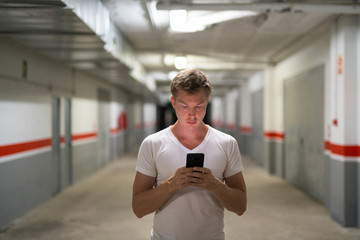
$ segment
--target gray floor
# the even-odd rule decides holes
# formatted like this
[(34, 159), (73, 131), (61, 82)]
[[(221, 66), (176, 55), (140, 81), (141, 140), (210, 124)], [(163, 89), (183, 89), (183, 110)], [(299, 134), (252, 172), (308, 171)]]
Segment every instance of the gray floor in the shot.
[[(152, 223), (152, 215), (137, 219), (131, 211), (131, 191), (136, 158), (136, 154), (131, 154), (112, 163), (92, 176), (67, 189), (43, 205), (16, 221), (8, 228), (0, 232), (0, 240), (11, 239), (24, 239), (51, 240), (49, 239), (103, 240), (126, 239), (124, 240), (148, 239)], [(227, 240), (265, 240), (270, 239), (283, 240), (333, 240), (360, 240), (360, 229), (343, 228), (330, 219), (328, 211), (319, 203), (310, 198), (300, 190), (280, 179), (269, 175), (245, 157), (244, 159), (246, 170), (244, 174), (248, 190), (248, 209), (244, 215), (239, 217), (229, 212), (225, 214), (225, 231)]]

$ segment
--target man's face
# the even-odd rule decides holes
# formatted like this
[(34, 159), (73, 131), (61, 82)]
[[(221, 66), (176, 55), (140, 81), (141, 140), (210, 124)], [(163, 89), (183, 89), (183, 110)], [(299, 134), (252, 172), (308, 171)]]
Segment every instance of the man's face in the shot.
[(178, 90), (176, 99), (171, 97), (172, 104), (175, 110), (179, 123), (183, 126), (189, 128), (196, 128), (202, 121), (206, 113), (206, 109), (209, 98), (207, 97), (204, 89), (201, 89), (198, 93), (190, 94), (182, 90)]

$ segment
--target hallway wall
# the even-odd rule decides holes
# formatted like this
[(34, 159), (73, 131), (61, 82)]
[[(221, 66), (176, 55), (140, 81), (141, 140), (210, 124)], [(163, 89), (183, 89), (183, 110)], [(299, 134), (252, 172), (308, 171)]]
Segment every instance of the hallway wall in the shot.
[[(263, 102), (257, 101), (256, 93), (252, 91), (249, 86), (253, 76), (239, 86), (239, 104), (233, 104), (232, 108), (234, 112), (238, 111), (239, 116), (235, 125), (239, 133), (233, 133), (238, 139), (241, 152), (252, 157), (256, 161), (265, 167), (269, 173), (285, 178), (298, 186), (325, 204), (330, 211), (332, 217), (342, 225), (347, 226), (360, 226), (360, 176), (359, 172), (360, 168), (359, 160), (360, 130), (358, 126), (360, 108), (359, 85), (360, 71), (358, 66), (360, 47), (360, 25), (358, 16), (341, 16), (319, 35), (311, 40), (295, 53), (276, 65), (267, 67), (261, 76), (263, 80)], [(263, 132), (264, 147), (254, 140), (259, 131)], [(255, 112), (263, 107), (263, 118), (260, 122)], [(286, 121), (295, 116), (294, 125), (286, 127)], [(288, 102), (294, 94), (301, 94), (296, 101)], [(226, 126), (218, 124), (219, 128), (231, 133), (230, 129)], [(294, 79), (299, 85), (292, 87), (289, 86)], [(292, 93), (286, 97), (286, 92)], [(220, 123), (220, 116), (216, 123)], [(305, 86), (304, 90), (299, 86)]]
[[(156, 117), (155, 103), (138, 100), (135, 112), (130, 102), (134, 97), (123, 91), (110, 83), (81, 71), (75, 70), (61, 63), (40, 55), (32, 50), (4, 37), (0, 37), (0, 114), (0, 228), (5, 227), (15, 219), (48, 200), (68, 186), (77, 182), (89, 176), (110, 162), (122, 155), (141, 142), (144, 135), (155, 131)], [(153, 114), (144, 115), (145, 108), (153, 110)], [(128, 142), (129, 132), (133, 133), (134, 139)], [(128, 124), (132, 119), (136, 119), (136, 124)]]
[(360, 168), (360, 140), (359, 117), (360, 107), (359, 90), (360, 80), (359, 67), (360, 57), (359, 53), (360, 43), (360, 18), (357, 16), (342, 16), (335, 21), (331, 28), (330, 63), (334, 67), (330, 69), (330, 77), (327, 83), (327, 90), (329, 94), (327, 97), (326, 119), (325, 152), (327, 156), (328, 180), (329, 178), (328, 188), (329, 200), (326, 205), (330, 208), (332, 217), (345, 226), (360, 226), (360, 196), (359, 192), (360, 184), (359, 172)]
[[(267, 70), (265, 81), (265, 134), (268, 138), (266, 157), (270, 171), (280, 176), (286, 177), (284, 165), (293, 160), (288, 158), (284, 148), (284, 139), (286, 142), (288, 133), (284, 130), (284, 105), (285, 101), (284, 94), (284, 82), (288, 79), (296, 78), (302, 74), (309, 74), (314, 69), (320, 66), (324, 66), (322, 84), (323, 92), (320, 88), (316, 94), (321, 98), (314, 104), (324, 101), (323, 110), (324, 114), (321, 132), (323, 132), (323, 153), (325, 162), (321, 156), (318, 161), (320, 168), (313, 165), (314, 170), (303, 170), (300, 175), (308, 175), (313, 171), (321, 176), (323, 184), (318, 185), (319, 192), (318, 197), (329, 209), (333, 218), (344, 226), (359, 226), (360, 222), (359, 207), (360, 201), (358, 189), (360, 185), (359, 176), (359, 133), (358, 122), (359, 102), (358, 94), (359, 82), (358, 59), (360, 55), (355, 53), (359, 52), (360, 35), (359, 18), (355, 16), (341, 16), (332, 23), (331, 28), (299, 51), (274, 67)], [(313, 185), (301, 187), (312, 195), (314, 194)], [(271, 136), (277, 137), (277, 142), (272, 141)], [(314, 144), (312, 150), (319, 149)], [(310, 159), (304, 158), (305, 163)], [(313, 177), (308, 176), (308, 181)]]
[(313, 197), (323, 202), (325, 201), (324, 195), (325, 191), (325, 167), (324, 144), (324, 135), (323, 131), (324, 119), (324, 67), (321, 65), (285, 81), (284, 84), (284, 128), (286, 136), (284, 142), (284, 165), (285, 179), (307, 191)]

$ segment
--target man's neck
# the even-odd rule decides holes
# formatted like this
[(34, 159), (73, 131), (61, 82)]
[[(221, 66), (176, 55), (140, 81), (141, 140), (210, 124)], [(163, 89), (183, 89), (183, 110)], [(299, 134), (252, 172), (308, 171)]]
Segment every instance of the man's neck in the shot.
[(172, 126), (171, 125), (170, 129), (174, 135), (182, 145), (189, 149), (193, 149), (200, 145), (206, 136), (209, 127), (202, 122), (197, 128), (191, 129), (183, 127), (179, 122), (177, 122)]
[(204, 138), (208, 130), (208, 126), (202, 122), (195, 128), (191, 129), (183, 126), (177, 121), (174, 125), (171, 126), (171, 130), (173, 133), (177, 138), (190, 140), (193, 139)]

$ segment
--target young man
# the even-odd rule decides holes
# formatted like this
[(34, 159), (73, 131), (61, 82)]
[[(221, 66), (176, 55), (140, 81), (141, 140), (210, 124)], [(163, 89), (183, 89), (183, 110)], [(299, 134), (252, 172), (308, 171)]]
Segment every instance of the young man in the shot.
[[(151, 232), (151, 239), (156, 240), (164, 239), (189, 240), (224, 240), (224, 208), (241, 216), (246, 209), (246, 185), (242, 174), (243, 168), (237, 143), (234, 138), (207, 125), (203, 121), (212, 88), (205, 74), (198, 70), (186, 70), (179, 73), (171, 83), (171, 101), (176, 113), (177, 119), (175, 124), (146, 138), (141, 145), (138, 156), (135, 179), (133, 186), (133, 197), (132, 204), (134, 213), (140, 218), (155, 211), (153, 228)], [(185, 168), (187, 153), (205, 153), (204, 167)]]

